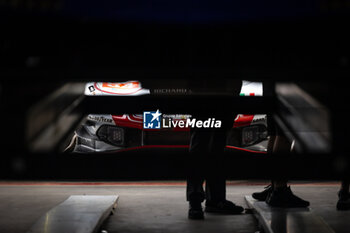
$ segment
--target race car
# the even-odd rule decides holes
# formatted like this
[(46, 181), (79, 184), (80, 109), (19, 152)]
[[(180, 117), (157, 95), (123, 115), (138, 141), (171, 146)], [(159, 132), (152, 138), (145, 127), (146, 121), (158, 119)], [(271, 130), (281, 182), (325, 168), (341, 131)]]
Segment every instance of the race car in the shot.
[[(160, 148), (164, 149), (177, 148), (188, 149), (190, 140), (190, 128), (183, 124), (177, 124), (177, 122), (185, 121), (193, 117), (188, 114), (168, 114), (162, 113), (162, 120), (166, 123), (158, 129), (147, 129), (144, 124), (144, 114), (124, 114), (120, 115), (102, 114), (92, 114), (88, 115), (83, 123), (75, 132), (70, 144), (66, 150), (76, 153), (114, 153), (133, 150), (137, 151), (147, 148)], [(263, 114), (250, 115), (238, 114), (228, 135), (226, 145), (227, 150), (237, 150), (254, 153), (259, 153), (263, 154), (267, 153), (267, 146), (269, 137), (267, 127), (267, 115)], [(133, 96), (148, 95), (153, 91), (142, 88), (141, 83), (137, 81), (127, 81), (129, 82), (109, 83), (86, 83), (85, 95), (90, 96), (122, 96), (129, 95)], [(263, 94), (262, 83), (243, 81), (240, 96), (260, 96)], [(165, 124), (170, 121), (175, 123), (167, 125)]]

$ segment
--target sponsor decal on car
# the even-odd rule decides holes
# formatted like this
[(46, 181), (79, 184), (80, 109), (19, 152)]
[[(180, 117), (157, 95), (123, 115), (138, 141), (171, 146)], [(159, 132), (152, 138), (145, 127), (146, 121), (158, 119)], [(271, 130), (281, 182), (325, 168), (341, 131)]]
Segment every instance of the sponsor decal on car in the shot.
[(97, 95), (105, 95), (126, 96), (136, 96), (141, 95), (150, 94), (150, 90), (143, 88), (142, 87), (140, 82), (138, 81), (128, 81), (124, 82), (99, 82), (87, 83), (86, 86), (85, 91), (85, 95), (90, 96)]
[(107, 117), (104, 115), (97, 115), (92, 114), (88, 115), (87, 119), (90, 120), (99, 122), (108, 123), (113, 123), (113, 119), (111, 117)]
[(158, 94), (163, 95), (161, 94), (169, 95), (167, 94), (174, 95), (182, 95), (191, 94), (191, 90), (190, 89), (180, 88), (164, 88), (162, 89), (154, 89), (153, 92), (154, 94)]

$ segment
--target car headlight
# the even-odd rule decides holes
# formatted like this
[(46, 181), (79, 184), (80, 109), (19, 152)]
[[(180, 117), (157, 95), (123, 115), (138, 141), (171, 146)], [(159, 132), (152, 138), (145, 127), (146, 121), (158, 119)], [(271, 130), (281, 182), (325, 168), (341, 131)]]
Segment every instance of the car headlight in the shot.
[(266, 127), (262, 125), (253, 125), (255, 126), (244, 127), (242, 130), (242, 142), (241, 140), (242, 146), (249, 146), (257, 143), (267, 138), (267, 134), (268, 135)]
[(97, 135), (99, 139), (106, 142), (117, 146), (121, 146), (124, 145), (124, 130), (125, 129), (114, 126), (105, 125), (101, 126), (97, 132)]

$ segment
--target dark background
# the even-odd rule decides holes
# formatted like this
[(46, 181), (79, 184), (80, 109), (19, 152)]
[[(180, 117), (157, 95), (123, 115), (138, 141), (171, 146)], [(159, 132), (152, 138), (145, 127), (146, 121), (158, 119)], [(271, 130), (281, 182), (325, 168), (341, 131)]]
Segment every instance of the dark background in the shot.
[(227, 169), (233, 178), (268, 178), (274, 175), (273, 168), (282, 164), (288, 164), (290, 176), (297, 178), (323, 179), (340, 177), (335, 168), (340, 158), (346, 158), (347, 131), (346, 114), (348, 103), (348, 89), (344, 80), (349, 77), (350, 54), (348, 29), (350, 4), (346, 0), (310, 1), (272, 1), (267, 4), (260, 1), (239, 2), (225, 1), (174, 1), (165, 3), (161, 1), (116, 1), (112, 3), (105, 1), (21, 1), (0, 1), (0, 70), (1, 84), (0, 88), (1, 114), (1, 176), (7, 179), (164, 179), (183, 178), (187, 153), (159, 153), (146, 151), (141, 154), (129, 154), (117, 157), (112, 155), (64, 157), (56, 153), (34, 154), (28, 152), (25, 137), (26, 116), (31, 106), (43, 99), (67, 81), (144, 80), (150, 78), (165, 82), (171, 78), (206, 80), (233, 78), (254, 80), (295, 82), (328, 107), (332, 113), (332, 124), (334, 132), (333, 143), (335, 149), (331, 155), (306, 155), (268, 160), (244, 155), (233, 157)]

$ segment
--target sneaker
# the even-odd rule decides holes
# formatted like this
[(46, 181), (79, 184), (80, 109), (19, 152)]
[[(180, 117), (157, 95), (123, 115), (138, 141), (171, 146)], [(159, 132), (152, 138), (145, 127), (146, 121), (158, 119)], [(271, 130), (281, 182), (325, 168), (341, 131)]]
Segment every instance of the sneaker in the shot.
[(188, 217), (189, 219), (193, 219), (195, 220), (200, 219), (204, 219), (204, 213), (202, 209), (201, 202), (190, 202), (189, 206)]
[(273, 190), (269, 196), (266, 200), (266, 203), (271, 206), (275, 207), (290, 208), (304, 208), (309, 206), (310, 204), (309, 202), (302, 199), (293, 194), (289, 186), (284, 188), (278, 189), (277, 190)]
[(233, 202), (226, 200), (217, 202), (206, 201), (206, 202), (205, 212), (211, 213), (230, 214), (239, 214), (243, 212), (244, 210), (244, 208), (240, 206), (235, 205)]
[(338, 195), (339, 199), (336, 206), (337, 210), (350, 210), (350, 194), (349, 192), (345, 192), (339, 191)]
[(256, 192), (252, 194), (252, 197), (257, 200), (260, 201), (265, 201), (270, 193), (273, 191), (272, 185), (271, 184), (267, 186), (266, 186), (262, 192)]

